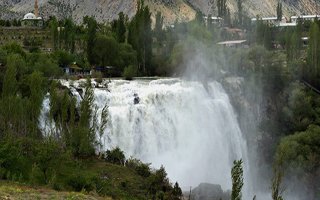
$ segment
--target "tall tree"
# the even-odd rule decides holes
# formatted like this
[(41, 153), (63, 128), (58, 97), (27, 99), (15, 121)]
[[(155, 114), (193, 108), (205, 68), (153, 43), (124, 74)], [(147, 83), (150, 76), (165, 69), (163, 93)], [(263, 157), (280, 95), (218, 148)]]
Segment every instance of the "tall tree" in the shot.
[(16, 78), (17, 74), (17, 69), (19, 64), (23, 62), (21, 57), (18, 55), (10, 55), (7, 60), (7, 67), (6, 72), (4, 78), (2, 92), (2, 97), (15, 96), (18, 89), (18, 83)]
[(152, 41), (151, 18), (151, 14), (149, 9), (148, 6), (144, 6), (144, 2), (143, 0), (139, 0), (138, 3), (138, 7), (136, 15), (134, 17), (131, 22), (129, 26), (129, 32), (128, 41), (137, 52), (139, 67), (140, 72), (141, 72), (146, 75), (148, 74), (152, 74), (153, 70), (151, 62), (152, 56)]
[(242, 191), (243, 183), (243, 170), (242, 166), (243, 162), (242, 160), (237, 160), (239, 161), (234, 161), (234, 165), (231, 171), (232, 181), (232, 187), (231, 200), (241, 200), (242, 198), (241, 189)]
[[(36, 134), (38, 129), (38, 125), (39, 121), (38, 121), (40, 114), (42, 105), (43, 97), (44, 99), (43, 85), (44, 79), (41, 73), (36, 71), (35, 70), (28, 78), (28, 83), (30, 91), (30, 94), (28, 106), (28, 112), (31, 123), (30, 127), (32, 134)], [(38, 135), (34, 135), (32, 136), (36, 136)]]
[(282, 7), (282, 3), (280, 0), (277, 5), (277, 20), (280, 21), (282, 20), (282, 14), (283, 16)]
[(59, 37), (58, 26), (58, 22), (56, 18), (57, 17), (51, 17), (49, 21), (49, 25), (52, 37), (53, 44), (53, 48), (54, 50), (58, 50), (58, 41)]
[(73, 154), (77, 157), (84, 157), (93, 155), (95, 152), (95, 131), (94, 133), (95, 128), (93, 127), (92, 126), (93, 112), (94, 108), (94, 95), (93, 90), (90, 79), (87, 79), (84, 97), (80, 105), (80, 117), (78, 125), (72, 130), (71, 137), (71, 145)]
[(320, 73), (320, 32), (319, 27), (317, 23), (313, 23), (311, 26), (311, 28), (309, 34), (309, 44), (307, 58), (308, 68), (308, 73), (313, 76), (318, 77), (319, 77)]
[(19, 55), (13, 54), (15, 55), (9, 55), (7, 61), (7, 70), (6, 70), (2, 87), (3, 87), (2, 92), (2, 100), (0, 97), (0, 122), (2, 130), (5, 132), (17, 135), (26, 135), (29, 131), (27, 130), (27, 126), (28, 116), (26, 116), (25, 108), (26, 103), (22, 96), (18, 95), (19, 84), (18, 80), (19, 70), (21, 73), (21, 68), (23, 68), (25, 64), (23, 58)]
[(126, 25), (126, 21), (127, 19), (123, 12), (120, 12), (118, 16), (118, 19), (114, 20), (111, 25), (112, 31), (115, 33), (117, 41), (120, 43), (124, 43), (126, 40), (126, 34), (127, 30)]
[(63, 23), (63, 27), (64, 27), (61, 32), (62, 34), (62, 38), (64, 41), (64, 49), (72, 53), (74, 52), (75, 48), (75, 41), (76, 27), (72, 19), (70, 18), (66, 19), (65, 19)]
[(154, 34), (156, 38), (158, 43), (160, 44), (162, 43), (164, 39), (163, 28), (164, 17), (162, 16), (161, 12), (157, 12), (156, 17), (155, 27), (154, 30)]
[(199, 10), (196, 12), (195, 21), (201, 25), (204, 25), (204, 20), (202, 12)]
[(217, 0), (218, 16), (219, 17), (225, 18), (224, 17), (226, 16), (227, 12), (227, 7), (226, 0)]
[(102, 66), (110, 66), (115, 65), (119, 54), (119, 46), (117, 42), (113, 37), (102, 35), (98, 35), (95, 42), (93, 50), (94, 62), (99, 65)]
[(126, 38), (126, 24), (125, 26), (126, 21), (125, 20), (126, 18), (123, 12), (120, 12), (119, 15), (118, 26), (117, 30), (118, 34), (118, 42), (123, 43), (125, 42)]
[(87, 38), (86, 36), (87, 44), (87, 54), (88, 60), (91, 65), (97, 63), (94, 63), (95, 59), (94, 61), (93, 49), (95, 44), (97, 29), (97, 24), (96, 20), (92, 17), (90, 17), (86, 16), (85, 18), (84, 16), (84, 23), (87, 27)]
[(243, 0), (237, 0), (238, 15), (238, 19), (237, 22), (238, 20), (238, 25), (241, 26), (243, 25)]

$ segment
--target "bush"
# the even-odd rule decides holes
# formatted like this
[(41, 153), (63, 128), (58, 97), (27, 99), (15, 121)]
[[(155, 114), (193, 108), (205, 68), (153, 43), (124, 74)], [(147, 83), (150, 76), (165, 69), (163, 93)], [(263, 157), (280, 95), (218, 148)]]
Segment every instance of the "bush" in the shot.
[(125, 161), (125, 156), (123, 151), (118, 147), (114, 148), (116, 149), (111, 150), (107, 150), (106, 152), (106, 156), (105, 160), (108, 162), (110, 162), (114, 164), (123, 165), (124, 165)]
[(32, 167), (29, 177), (30, 180), (29, 180), (32, 185), (40, 185), (45, 183), (45, 181), (42, 173), (39, 167), (35, 164), (33, 164)]
[(84, 174), (78, 173), (77, 173), (73, 175), (68, 179), (67, 184), (69, 186), (74, 190), (78, 192), (84, 190), (87, 192), (89, 192), (93, 190), (95, 186), (95, 184), (94, 177), (89, 176)]
[(127, 167), (132, 169), (136, 171), (137, 173), (138, 174), (143, 177), (149, 177), (151, 174), (150, 164), (148, 163), (142, 163), (140, 160), (131, 158), (126, 162), (126, 165)]
[(137, 68), (134, 66), (131, 65), (129, 66), (124, 69), (123, 76), (126, 80), (132, 80), (133, 78), (133, 77), (137, 76)]
[(96, 79), (94, 80), (98, 83), (102, 83), (103, 79), (103, 74), (102, 73), (98, 71), (94, 71), (92, 74), (92, 77)]

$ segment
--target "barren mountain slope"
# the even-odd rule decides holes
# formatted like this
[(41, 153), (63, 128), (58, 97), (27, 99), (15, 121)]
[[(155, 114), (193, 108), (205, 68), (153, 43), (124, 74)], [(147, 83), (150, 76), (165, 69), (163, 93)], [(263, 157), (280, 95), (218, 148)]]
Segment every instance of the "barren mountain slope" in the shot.
[[(85, 15), (95, 16), (99, 22), (114, 20), (118, 15), (118, 13), (122, 11), (130, 17), (132, 17), (136, 11), (137, 0), (38, 0), (41, 15), (45, 18), (52, 15), (59, 17), (65, 17), (72, 16), (79, 23)], [(216, 5), (211, 3), (217, 0), (145, 0), (145, 4), (148, 5), (153, 13), (153, 19), (156, 12), (159, 11), (165, 16), (165, 23), (168, 24), (173, 23), (176, 19), (179, 21), (188, 21), (195, 17), (195, 10), (200, 10), (205, 14), (212, 13), (216, 16)], [(283, 7), (284, 15), (288, 17), (293, 15), (306, 14), (320, 14), (320, 0), (283, 0)], [(21, 17), (22, 18), (25, 13), (33, 11), (34, 4), (34, 0), (0, 0), (0, 17), (3, 18)], [(279, 0), (243, 0), (244, 4), (244, 9), (251, 17), (257, 15), (266, 16), (276, 15), (276, 5)], [(232, 13), (237, 12), (236, 0), (227, 0), (227, 4)]]
[[(283, 0), (283, 11), (285, 16), (289, 17), (293, 15), (308, 14), (320, 14), (320, 0)], [(264, 16), (276, 16), (276, 7), (279, 0), (243, 0), (244, 10), (252, 17), (257, 15)], [(209, 8), (211, 4), (212, 0), (185, 0), (192, 5), (197, 9), (200, 9), (203, 13), (207, 14), (211, 10)], [(227, 0), (227, 4), (232, 13), (237, 12), (237, 7), (236, 0)], [(214, 8), (212, 13), (216, 13), (216, 8)], [(213, 1), (216, 2), (216, 0)]]

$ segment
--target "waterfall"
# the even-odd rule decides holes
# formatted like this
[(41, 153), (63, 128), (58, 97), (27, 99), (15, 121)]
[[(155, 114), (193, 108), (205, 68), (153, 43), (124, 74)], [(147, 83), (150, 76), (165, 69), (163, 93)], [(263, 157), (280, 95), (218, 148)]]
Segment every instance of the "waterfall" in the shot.
[[(221, 185), (223, 189), (231, 189), (231, 169), (235, 159), (244, 159), (244, 165), (248, 164), (246, 144), (238, 124), (237, 119), (229, 100), (228, 96), (220, 84), (216, 82), (208, 83), (205, 88), (200, 82), (190, 82), (177, 79), (161, 79), (150, 81), (114, 81), (109, 84), (109, 91), (101, 89), (95, 89), (95, 100), (100, 112), (106, 103), (109, 107), (109, 124), (104, 136), (104, 147), (108, 149), (119, 146), (126, 154), (150, 163), (155, 167), (164, 166), (171, 181), (178, 181), (183, 187), (196, 186), (202, 182), (216, 183)], [(134, 100), (137, 96), (140, 100), (138, 104)]]
[[(169, 177), (172, 182), (178, 181), (184, 190), (191, 186), (195, 187), (202, 182), (220, 184), (224, 190), (230, 190), (232, 185), (231, 180), (231, 169), (235, 159), (244, 159), (244, 188), (243, 193), (244, 199), (251, 199), (253, 195), (249, 190), (250, 182), (246, 142), (242, 134), (237, 121), (237, 117), (230, 103), (229, 98), (221, 85), (214, 81), (204, 85), (199, 82), (187, 81), (179, 79), (160, 79), (156, 80), (138, 80), (134, 81), (114, 80), (108, 84), (108, 89), (94, 88), (95, 102), (98, 116), (107, 103), (109, 112), (108, 125), (103, 136), (102, 141), (105, 150), (119, 146), (127, 156), (137, 158), (147, 163), (152, 163), (152, 167), (158, 168), (163, 164)], [(70, 82), (61, 80), (62, 85), (69, 87), (82, 88), (83, 81)], [(72, 88), (71, 93), (80, 101), (80, 95)], [(44, 103), (44, 107), (48, 107), (48, 98)]]

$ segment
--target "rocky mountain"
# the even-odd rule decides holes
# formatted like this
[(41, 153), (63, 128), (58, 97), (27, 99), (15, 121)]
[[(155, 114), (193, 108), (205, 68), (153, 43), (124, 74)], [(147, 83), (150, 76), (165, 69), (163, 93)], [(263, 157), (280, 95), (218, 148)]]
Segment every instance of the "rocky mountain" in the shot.
[[(119, 12), (123, 12), (130, 17), (132, 17), (136, 11), (137, 0), (39, 0), (39, 7), (41, 15), (46, 18), (53, 15), (59, 17), (68, 17), (70, 16), (79, 23), (85, 15), (95, 16), (97, 20), (101, 22), (113, 20), (113, 19), (117, 18)], [(165, 17), (165, 23), (168, 24), (172, 23), (176, 20), (181, 21), (187, 21), (193, 19), (197, 10), (199, 10), (205, 14), (211, 13), (216, 14), (216, 0), (145, 0), (145, 4), (149, 6), (154, 15), (159, 10)], [(25, 13), (33, 11), (34, 5), (34, 0), (0, 0), (0, 17), (5, 19), (12, 18), (22, 18)], [(288, 17), (293, 15), (308, 14), (320, 14), (320, 0), (283, 0), (283, 9), (284, 15)], [(243, 0), (244, 10), (252, 17), (257, 15), (262, 16), (276, 16), (276, 7), (278, 0)], [(237, 11), (236, 0), (227, 0), (227, 5), (233, 14)]]
[[(320, 0), (282, 0), (283, 8), (283, 12), (284, 16), (289, 17), (295, 15), (311, 14), (315, 15), (320, 13)], [(276, 10), (277, 4), (279, 0), (243, 0), (244, 9), (250, 17), (256, 16), (258, 15), (262, 17), (271, 16), (276, 16)], [(213, 10), (215, 12), (216, 10), (214, 5), (212, 10), (208, 8), (217, 0), (186, 0), (196, 8), (200, 9), (203, 13), (208, 14)], [(232, 13), (237, 12), (237, 0), (227, 0), (227, 5), (231, 12)]]

